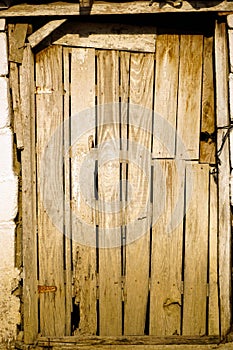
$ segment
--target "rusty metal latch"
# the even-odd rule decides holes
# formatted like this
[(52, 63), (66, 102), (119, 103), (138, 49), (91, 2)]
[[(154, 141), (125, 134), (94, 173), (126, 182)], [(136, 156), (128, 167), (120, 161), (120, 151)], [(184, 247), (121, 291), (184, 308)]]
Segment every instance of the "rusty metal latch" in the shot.
[(38, 285), (38, 293), (44, 293), (55, 292), (57, 291), (57, 287), (55, 286), (46, 286)]

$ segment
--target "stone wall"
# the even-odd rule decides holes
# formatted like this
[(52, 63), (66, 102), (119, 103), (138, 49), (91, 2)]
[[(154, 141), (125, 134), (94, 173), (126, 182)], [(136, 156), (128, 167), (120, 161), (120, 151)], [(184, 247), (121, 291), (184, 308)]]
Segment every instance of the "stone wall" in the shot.
[(5, 20), (0, 18), (0, 280), (0, 343), (6, 342), (5, 345), (1, 345), (0, 348), (7, 348), (7, 344), (16, 337), (17, 324), (21, 323), (19, 309), (20, 303), (18, 297), (14, 295), (14, 291), (17, 287), (19, 282), (19, 272), (15, 267), (15, 224), (14, 220), (17, 213), (18, 191), (18, 180), (13, 171), (13, 135), (11, 127), (11, 116), (9, 92), (8, 70), (7, 47), (7, 36), (5, 30)]

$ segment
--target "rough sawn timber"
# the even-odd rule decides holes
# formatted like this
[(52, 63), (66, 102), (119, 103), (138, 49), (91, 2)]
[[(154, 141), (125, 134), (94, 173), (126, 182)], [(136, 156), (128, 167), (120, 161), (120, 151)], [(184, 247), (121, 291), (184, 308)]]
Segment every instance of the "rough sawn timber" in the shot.
[[(233, 4), (227, 1), (223, 1), (220, 3), (217, 1), (208, 1), (208, 7), (206, 1), (196, 1), (194, 7), (189, 1), (183, 1), (181, 8), (175, 8), (169, 4), (165, 4), (162, 7), (160, 2), (156, 2), (151, 6), (149, 6), (149, 1), (137, 1), (133, 2), (95, 2), (89, 12), (90, 15), (125, 14), (160, 13), (167, 13), (172, 12), (176, 13), (181, 12), (221, 12), (233, 12)], [(58, 17), (69, 16), (75, 16), (80, 15), (80, 5), (76, 3), (58, 2), (54, 2), (49, 4), (20, 4), (12, 6), (10, 8), (1, 10), (0, 15), (2, 18), (7, 17), (19, 17), (42, 16), (54, 16)]]

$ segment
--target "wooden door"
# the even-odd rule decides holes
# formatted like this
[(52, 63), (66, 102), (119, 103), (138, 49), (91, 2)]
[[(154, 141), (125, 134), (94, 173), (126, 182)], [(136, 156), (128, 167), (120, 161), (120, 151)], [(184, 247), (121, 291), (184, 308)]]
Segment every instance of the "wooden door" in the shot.
[(35, 55), (37, 172), (38, 258), (38, 276), (39, 292), (38, 303), (39, 333), (43, 336), (55, 337), (72, 336), (190, 336), (219, 335), (218, 222), (218, 203), (216, 147), (216, 130), (213, 55), (213, 33), (183, 33), (173, 34), (154, 28), (145, 38), (145, 44), (131, 47), (126, 34), (105, 41), (90, 37), (78, 39), (77, 33), (54, 40), (53, 44)]

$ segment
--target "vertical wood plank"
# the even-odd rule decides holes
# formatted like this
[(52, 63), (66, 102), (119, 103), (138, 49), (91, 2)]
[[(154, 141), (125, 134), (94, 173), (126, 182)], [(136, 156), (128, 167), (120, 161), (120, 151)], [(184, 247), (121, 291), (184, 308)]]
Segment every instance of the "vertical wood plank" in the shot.
[(206, 312), (207, 290), (207, 261), (208, 239), (208, 208), (209, 186), (209, 166), (204, 164), (187, 163), (186, 170), (186, 211), (185, 234), (184, 281), (184, 294), (183, 317), (183, 335), (202, 335), (206, 334)]
[(98, 182), (99, 238), (99, 311), (100, 335), (122, 335), (122, 314), (121, 291), (121, 222), (119, 213), (120, 193), (120, 182), (119, 147), (120, 145), (119, 138), (119, 59), (118, 52), (114, 51), (98, 51), (97, 75), (98, 93), (97, 98), (98, 104)]
[[(55, 187), (50, 187), (50, 183), (45, 176), (41, 177), (41, 166), (50, 169), (50, 164), (44, 164), (50, 159), (45, 160), (43, 156), (47, 145), (56, 131), (56, 144), (53, 150), (52, 160), (56, 159), (54, 173), (56, 175), (55, 182), (62, 178), (62, 153), (63, 147), (62, 130), (57, 128), (63, 123), (63, 95), (62, 72), (62, 48), (58, 46), (56, 47), (50, 47), (37, 54), (36, 59), (36, 77), (37, 93), (36, 97), (37, 107), (37, 152), (38, 200), (38, 233), (39, 255), (39, 284), (43, 286), (56, 286), (56, 292), (44, 293), (40, 295), (40, 331), (42, 335), (53, 336), (64, 336), (65, 332), (65, 295), (64, 282), (63, 233), (57, 229), (49, 216), (49, 211), (53, 213), (54, 207), (58, 198), (58, 193), (54, 192)], [(50, 193), (51, 199), (50, 203), (46, 203), (47, 213), (44, 207), (43, 199), (45, 193)], [(56, 219), (62, 221), (63, 213), (61, 211), (56, 214)]]
[(178, 86), (179, 60), (179, 36), (174, 34), (172, 35), (165, 34), (157, 36), (156, 45), (156, 61), (155, 84), (154, 109), (153, 146), (153, 158), (173, 158), (175, 155), (176, 133), (177, 100)]
[(151, 221), (150, 204), (151, 141), (152, 119), (153, 82), (154, 72), (154, 54), (131, 54), (130, 71), (130, 98), (129, 121), (129, 143), (128, 154), (129, 158), (128, 173), (129, 202), (127, 206), (126, 268), (125, 289), (126, 298), (125, 303), (124, 326), (124, 334), (129, 335), (140, 335), (144, 334), (146, 321), (146, 315), (148, 299), (149, 281), (149, 257), (150, 225)]
[[(221, 335), (224, 336), (229, 330), (231, 326), (231, 306), (230, 302), (231, 294), (231, 223), (230, 204), (229, 181), (230, 172), (229, 149), (229, 140), (227, 138), (221, 152), (218, 156), (219, 157), (218, 176), (218, 191), (219, 205), (218, 209), (219, 235), (219, 272), (220, 294), (220, 313)], [(226, 25), (227, 24), (216, 21), (215, 34), (215, 60), (216, 82), (216, 110), (217, 128), (229, 125), (228, 96), (228, 73), (229, 69), (228, 64), (228, 55)], [(218, 129), (217, 142), (217, 149), (220, 150), (226, 130), (222, 129)]]
[[(79, 309), (80, 316), (79, 327), (75, 330), (75, 334), (96, 334), (97, 325), (96, 304), (96, 250), (94, 210), (95, 208), (94, 176), (95, 160), (90, 158), (88, 162), (85, 161), (90, 155), (94, 146), (95, 132), (95, 49), (81, 49), (72, 48), (71, 69), (71, 141), (72, 145), (71, 152), (72, 157), (71, 161), (72, 203), (72, 228), (73, 250), (74, 278), (74, 286), (75, 302)], [(83, 178), (83, 173), (82, 168), (85, 162), (85, 178)], [(89, 184), (84, 184), (89, 177)]]
[(218, 201), (217, 186), (213, 174), (210, 174), (210, 196), (209, 203), (210, 201), (209, 213), (209, 294), (208, 317), (208, 335), (219, 335), (219, 303), (218, 280), (218, 214), (217, 205)]
[(163, 160), (159, 161), (154, 161), (153, 189), (153, 218), (152, 239), (151, 276), (151, 280), (150, 325), (150, 335), (164, 336), (168, 335), (181, 334), (181, 292), (182, 268), (183, 221), (184, 207), (184, 182), (185, 168), (184, 164), (169, 160)]
[(15, 25), (11, 24), (10, 23), (8, 28), (9, 38), (9, 61), (12, 62), (19, 63), (21, 64), (22, 62), (24, 51), (25, 42), (28, 28), (28, 24), (22, 23), (16, 23)]
[(64, 135), (64, 201), (64, 231), (65, 237), (64, 236), (65, 265), (65, 289), (66, 297), (65, 310), (66, 314), (65, 319), (65, 331), (67, 336), (71, 335), (72, 327), (71, 323), (72, 303), (72, 248), (71, 215), (71, 192), (70, 169), (70, 157), (69, 148), (71, 144), (70, 129), (70, 116), (71, 112), (70, 103), (70, 97), (71, 93), (70, 88), (70, 57), (72, 49), (68, 48), (63, 48), (63, 71), (64, 93), (64, 117), (63, 115), (64, 123), (63, 131)]
[(38, 287), (37, 276), (37, 224), (36, 201), (36, 168), (35, 139), (36, 135), (35, 130), (35, 113), (34, 92), (35, 88), (34, 75), (34, 57), (28, 44), (24, 50), (22, 65), (20, 71), (20, 91), (21, 99), (22, 121), (24, 136), (24, 149), (22, 152), (22, 213), (23, 235), (23, 253), (24, 275), (23, 293), (24, 297), (24, 340), (25, 344), (30, 344), (35, 341), (38, 333), (38, 296), (37, 291)]
[(23, 139), (23, 128), (22, 123), (21, 106), (20, 101), (19, 80), (19, 68), (17, 64), (12, 62), (10, 62), (10, 85), (12, 97), (13, 114), (13, 118), (14, 132), (16, 134), (16, 138), (17, 148), (19, 149), (23, 149), (24, 144)]
[(215, 133), (215, 113), (214, 96), (213, 57), (213, 37), (205, 37), (204, 40), (203, 63), (203, 77), (202, 100), (201, 130), (200, 153), (200, 163), (204, 163), (215, 164), (215, 159), (216, 145), (214, 131)]
[(199, 141), (200, 133), (201, 97), (202, 75), (202, 71), (203, 39), (203, 35), (181, 35), (180, 40), (180, 58), (179, 81), (178, 104), (177, 131), (178, 132), (177, 139), (177, 157), (183, 159), (199, 159)]

